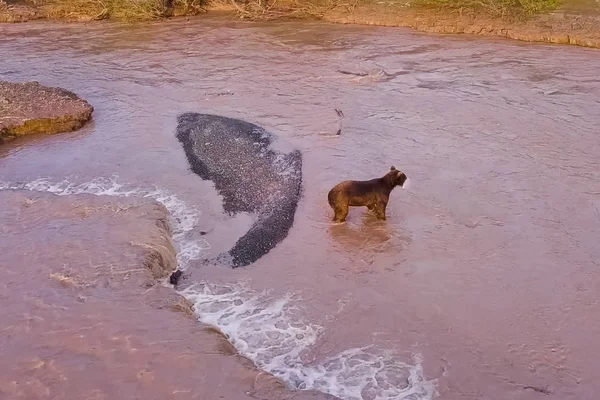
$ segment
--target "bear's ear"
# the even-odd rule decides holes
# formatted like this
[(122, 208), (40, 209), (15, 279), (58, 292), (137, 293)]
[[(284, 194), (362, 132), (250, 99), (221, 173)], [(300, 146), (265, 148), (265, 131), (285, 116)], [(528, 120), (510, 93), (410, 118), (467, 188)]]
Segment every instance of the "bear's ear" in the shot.
[(392, 171), (396, 170), (395, 166), (392, 165), (390, 169)]

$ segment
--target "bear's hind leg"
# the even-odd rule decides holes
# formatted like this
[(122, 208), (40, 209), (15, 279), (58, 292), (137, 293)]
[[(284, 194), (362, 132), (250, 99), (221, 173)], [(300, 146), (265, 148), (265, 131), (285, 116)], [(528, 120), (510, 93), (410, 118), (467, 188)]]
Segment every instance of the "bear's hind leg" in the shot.
[(335, 214), (335, 215), (333, 219), (334, 222), (344, 222), (348, 214), (348, 205), (338, 205), (334, 208)]
[(385, 221), (386, 219), (386, 204), (382, 203), (378, 203), (375, 207), (375, 213), (378, 219), (381, 220)]

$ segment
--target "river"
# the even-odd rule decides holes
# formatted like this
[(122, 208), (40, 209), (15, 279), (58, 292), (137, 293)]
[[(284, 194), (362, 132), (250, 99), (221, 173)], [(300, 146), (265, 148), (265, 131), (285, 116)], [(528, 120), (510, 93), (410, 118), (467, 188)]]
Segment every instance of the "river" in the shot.
[[(431, 399), (595, 399), (600, 391), (600, 113), (600, 53), (595, 50), (458, 36), (425, 35), (408, 30), (303, 22), (250, 23), (219, 19), (195, 18), (132, 26), (107, 23), (77, 24), (32, 23), (0, 26), (0, 80), (38, 82), (74, 91), (95, 106), (94, 121), (79, 132), (19, 139), (0, 148), (0, 186), (47, 190), (58, 193), (137, 194), (165, 199), (175, 223), (180, 265), (188, 275), (183, 293), (194, 302), (201, 321), (218, 326), (241, 352), (294, 388), (319, 390), (348, 400)], [(227, 250), (252, 222), (252, 215), (226, 216), (213, 186), (192, 174), (175, 133), (178, 114), (190, 111), (223, 115), (258, 123), (303, 152), (303, 193), (289, 237), (251, 267), (233, 269), (201, 264), (201, 259)], [(393, 191), (385, 223), (357, 208), (351, 211), (346, 224), (333, 225), (326, 194), (333, 185), (344, 179), (369, 179), (383, 175), (393, 165), (408, 174), (411, 186)]]

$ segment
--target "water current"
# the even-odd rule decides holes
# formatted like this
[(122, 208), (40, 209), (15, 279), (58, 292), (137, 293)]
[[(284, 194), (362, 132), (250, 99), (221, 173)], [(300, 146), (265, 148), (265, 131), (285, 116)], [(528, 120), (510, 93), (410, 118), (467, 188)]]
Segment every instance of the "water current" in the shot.
[[(315, 389), (348, 400), (421, 399), (536, 399), (551, 395), (559, 399), (595, 399), (600, 391), (600, 247), (600, 53), (594, 50), (457, 36), (424, 35), (403, 29), (348, 26), (301, 22), (249, 23), (204, 18), (140, 25), (35, 23), (0, 27), (0, 80), (38, 82), (74, 91), (95, 106), (94, 121), (78, 132), (21, 139), (0, 148), (0, 187), (48, 191), (60, 194), (83, 193), (151, 197), (165, 204), (172, 216), (179, 263), (188, 276), (182, 293), (194, 303), (199, 320), (219, 327), (242, 354), (297, 389)], [(229, 249), (251, 224), (252, 215), (226, 216), (212, 185), (191, 173), (175, 132), (177, 114), (190, 111), (230, 116), (261, 125), (303, 152), (303, 194), (292, 230), (283, 242), (251, 267), (234, 269), (203, 265), (200, 260)], [(410, 189), (393, 191), (385, 223), (360, 209), (351, 210), (346, 224), (333, 225), (325, 195), (341, 179), (371, 179), (384, 174), (392, 164), (410, 177)]]

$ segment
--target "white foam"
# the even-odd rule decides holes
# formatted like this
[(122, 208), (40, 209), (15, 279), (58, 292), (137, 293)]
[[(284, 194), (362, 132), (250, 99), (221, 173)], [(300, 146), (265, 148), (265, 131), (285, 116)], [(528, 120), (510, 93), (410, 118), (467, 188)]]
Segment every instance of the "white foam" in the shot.
[(49, 192), (59, 195), (84, 194), (102, 195), (120, 197), (136, 196), (154, 199), (165, 206), (169, 211), (173, 233), (173, 239), (178, 251), (177, 256), (178, 265), (180, 269), (185, 269), (190, 261), (199, 259), (203, 251), (211, 246), (205, 240), (201, 241), (193, 240), (190, 234), (196, 227), (198, 219), (198, 212), (176, 196), (162, 189), (156, 188), (150, 190), (125, 186), (118, 182), (118, 176), (110, 178), (98, 178), (88, 182), (78, 184), (72, 183), (67, 179), (59, 182), (53, 182), (48, 179), (42, 178), (26, 183), (12, 183), (0, 181), (0, 189), (18, 189)]
[(323, 329), (318, 325), (304, 323), (300, 316), (300, 310), (293, 305), (300, 303), (291, 296), (274, 300), (265, 292), (255, 293), (243, 285), (232, 286), (203, 283), (186, 289), (181, 293), (193, 303), (200, 321), (218, 327), (228, 338), (240, 353), (253, 360), (258, 367), (269, 372), (285, 381), (293, 389), (311, 389), (334, 395), (345, 400), (419, 400), (432, 399), (435, 391), (435, 383), (424, 378), (420, 357), (415, 355), (412, 364), (405, 363), (389, 352), (381, 352), (372, 347), (350, 349), (318, 363), (306, 364), (302, 357), (316, 342)]
[[(331, 394), (345, 400), (431, 400), (435, 392), (435, 381), (429, 381), (424, 378), (420, 357), (416, 354), (411, 365), (399, 359), (390, 352), (380, 351), (372, 347), (350, 349), (317, 363), (307, 363), (302, 358), (315, 343), (324, 329), (320, 326), (303, 322), (300, 309), (294, 305), (302, 303), (297, 297), (290, 295), (275, 300), (266, 292), (257, 293), (243, 285), (230, 286), (201, 283), (179, 292), (193, 303), (200, 321), (218, 328), (224, 333), (240, 353), (248, 357), (260, 368), (282, 379), (292, 389), (311, 389)], [(172, 218), (173, 238), (178, 250), (179, 269), (185, 269), (190, 261), (200, 258), (202, 251), (210, 247), (206, 240), (194, 238), (191, 234), (196, 228), (198, 212), (174, 195), (158, 188), (150, 190), (121, 185), (114, 176), (109, 179), (100, 178), (86, 183), (75, 184), (68, 181), (52, 182), (47, 179), (40, 179), (27, 183), (12, 183), (0, 182), (0, 189), (19, 189), (51, 192), (60, 195), (83, 193), (123, 197), (136, 196), (152, 198), (165, 205)]]

